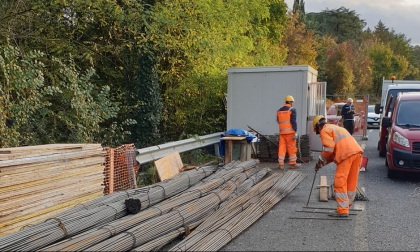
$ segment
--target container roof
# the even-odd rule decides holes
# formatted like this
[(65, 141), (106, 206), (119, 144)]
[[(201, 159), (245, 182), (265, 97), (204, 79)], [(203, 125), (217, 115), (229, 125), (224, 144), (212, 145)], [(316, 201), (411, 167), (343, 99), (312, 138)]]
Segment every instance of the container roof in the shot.
[(245, 67), (231, 68), (227, 68), (227, 72), (230, 73), (241, 73), (260, 72), (289, 72), (306, 71), (310, 72), (316, 75), (318, 75), (318, 71), (314, 69), (308, 65), (294, 65), (292, 66), (274, 66), (254, 67)]

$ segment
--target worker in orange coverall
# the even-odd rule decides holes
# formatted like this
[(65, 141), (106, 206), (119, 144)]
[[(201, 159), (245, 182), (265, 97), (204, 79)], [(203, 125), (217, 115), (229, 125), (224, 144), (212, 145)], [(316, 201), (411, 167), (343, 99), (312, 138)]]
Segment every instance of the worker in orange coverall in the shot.
[(362, 158), (363, 150), (357, 142), (346, 129), (338, 126), (337, 125), (327, 124), (324, 116), (316, 116), (313, 121), (313, 131), (320, 135), (320, 136), (323, 147), (323, 151), (319, 157), (315, 170), (322, 168), (326, 164), (333, 162), (337, 165), (334, 180), (334, 191), (337, 204), (337, 210), (333, 213), (329, 214), (329, 216), (336, 217), (348, 217), (349, 213), (349, 208), (352, 204), (355, 198), (359, 171)]
[(301, 165), (297, 163), (297, 158), (296, 154), (297, 152), (296, 143), (297, 133), (296, 113), (296, 109), (292, 107), (294, 99), (291, 95), (287, 95), (285, 99), (285, 104), (277, 112), (277, 118), (279, 125), (279, 138), (278, 159), (279, 169), (282, 170), (284, 169), (284, 161), (286, 152), (286, 148), (289, 156), (289, 169), (299, 168)]

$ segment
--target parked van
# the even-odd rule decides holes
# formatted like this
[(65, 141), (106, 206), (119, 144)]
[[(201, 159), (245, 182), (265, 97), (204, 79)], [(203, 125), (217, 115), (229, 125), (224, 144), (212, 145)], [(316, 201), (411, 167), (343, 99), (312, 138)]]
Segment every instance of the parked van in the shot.
[[(389, 107), (389, 112), (392, 112), (394, 103), (396, 97), (398, 93), (403, 92), (412, 92), (416, 91), (420, 92), (420, 83), (412, 81), (408, 84), (391, 84), (384, 86), (387, 90), (383, 91), (382, 97), (381, 99), (381, 103), (376, 103), (375, 108), (375, 113), (380, 115), (381, 121), (383, 117), (388, 117), (391, 115), (388, 113), (386, 113), (386, 108)], [(386, 143), (385, 138), (388, 133), (385, 128), (381, 125), (380, 127), (378, 144), (379, 156), (384, 157), (386, 152), (386, 146), (385, 148)], [(390, 99), (392, 96), (394, 99)], [(402, 82), (404, 81), (399, 81)]]
[(386, 147), (386, 159), (385, 163), (388, 168), (387, 177), (392, 178), (395, 174), (395, 172), (399, 171), (420, 172), (420, 116), (417, 108), (420, 108), (420, 92), (404, 92), (398, 94), (395, 100), (394, 105), (389, 116), (384, 116), (382, 119), (382, 127), (387, 128)]

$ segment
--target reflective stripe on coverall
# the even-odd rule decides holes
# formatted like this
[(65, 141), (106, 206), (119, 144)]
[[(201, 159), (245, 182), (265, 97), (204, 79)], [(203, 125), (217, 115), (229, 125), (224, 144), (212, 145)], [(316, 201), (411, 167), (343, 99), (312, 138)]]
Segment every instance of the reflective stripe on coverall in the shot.
[(296, 164), (297, 158), (296, 154), (297, 152), (296, 143), (296, 139), (293, 139), (295, 132), (292, 125), (291, 120), (292, 108), (290, 104), (284, 104), (283, 108), (284, 107), (289, 107), (289, 110), (279, 110), (277, 113), (277, 117), (279, 125), (279, 137), (278, 160), (278, 165), (284, 165), (284, 161), (286, 152), (286, 148), (289, 156), (289, 164), (291, 165)]
[(355, 139), (343, 128), (335, 125), (327, 124), (320, 130), (320, 135), (323, 146), (323, 150), (321, 154), (327, 161), (327, 163), (334, 161), (337, 165), (334, 181), (334, 187), (335, 197), (337, 204), (337, 212), (342, 213), (349, 213), (349, 206), (351, 206), (356, 194), (357, 183), (363, 151)]

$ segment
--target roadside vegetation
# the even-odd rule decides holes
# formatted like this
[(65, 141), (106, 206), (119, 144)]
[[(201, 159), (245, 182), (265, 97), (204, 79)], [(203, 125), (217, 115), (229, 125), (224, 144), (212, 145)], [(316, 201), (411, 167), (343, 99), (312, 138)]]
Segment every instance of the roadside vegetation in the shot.
[(123, 143), (133, 143), (140, 148), (182, 139), (190, 135), (203, 135), (225, 130), (226, 114), (227, 68), (281, 65), (309, 65), (319, 72), (318, 80), (328, 82), (327, 95), (354, 95), (369, 94), (372, 99), (380, 95), (382, 78), (389, 79), (392, 75), (400, 79), (420, 79), (420, 47), (411, 45), (408, 37), (389, 28), (381, 21), (372, 29), (367, 29), (363, 18), (353, 11), (343, 7), (318, 13), (305, 13), (304, 1), (296, 0), (290, 13), (282, 0), (232, 0), (228, 1), (180, 0), (103, 0), (99, 1), (85, 0), (58, 1), (30, 0), (3, 0), (0, 4), (0, 122), (13, 121), (14, 125), (0, 123), (0, 147), (8, 147), (54, 143), (101, 143), (105, 146), (115, 147)]

